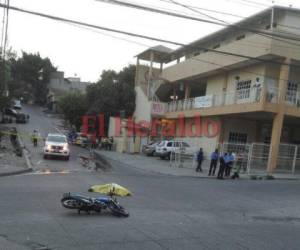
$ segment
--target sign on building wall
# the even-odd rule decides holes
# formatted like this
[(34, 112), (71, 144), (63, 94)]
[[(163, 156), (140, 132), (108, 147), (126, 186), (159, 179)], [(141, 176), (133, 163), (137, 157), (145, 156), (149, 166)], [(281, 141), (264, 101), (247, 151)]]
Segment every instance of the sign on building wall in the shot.
[(206, 96), (196, 97), (195, 100), (194, 106), (195, 108), (199, 108), (212, 107), (213, 105), (213, 95), (208, 95)]
[(166, 111), (166, 107), (164, 103), (154, 102), (152, 102), (151, 113), (154, 115), (164, 115), (164, 114)]

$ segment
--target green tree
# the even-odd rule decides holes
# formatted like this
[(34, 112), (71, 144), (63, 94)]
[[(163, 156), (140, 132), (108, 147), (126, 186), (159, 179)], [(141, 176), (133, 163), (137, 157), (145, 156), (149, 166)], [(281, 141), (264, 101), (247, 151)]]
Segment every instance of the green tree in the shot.
[(75, 126), (77, 130), (79, 130), (82, 124), (82, 117), (86, 114), (88, 107), (87, 98), (86, 100), (86, 95), (83, 94), (79, 92), (73, 92), (75, 93), (70, 93), (62, 97), (58, 100), (58, 106), (60, 110), (64, 116), (65, 120), (69, 122), (71, 126)]
[(102, 72), (100, 80), (95, 84), (88, 86), (87, 91), (87, 97), (89, 109), (88, 112), (90, 114), (104, 114), (106, 123), (105, 125), (105, 129), (107, 132), (108, 122), (110, 116), (117, 116), (121, 114), (119, 113), (124, 113), (127, 117), (132, 115), (135, 109), (135, 93), (134, 86), (135, 72), (136, 68), (132, 65), (128, 65), (130, 66), (124, 68), (118, 73), (112, 70), (107, 70)]
[(12, 80), (9, 85), (13, 96), (17, 97), (21, 97), (20, 94), (25, 92), (26, 93), (31, 93), (31, 97), (39, 104), (45, 104), (48, 91), (47, 85), (49, 81), (50, 77), (50, 73), (56, 71), (56, 69), (51, 62), (49, 58), (42, 58), (39, 53), (34, 54), (23, 52), (21, 57), (14, 60), (12, 62), (11, 70)]
[(2, 110), (5, 106), (9, 105), (10, 99), (10, 97), (5, 93), (5, 89), (6, 91), (5, 85), (8, 86), (10, 81), (11, 81), (11, 67), (12, 63), (16, 56), (16, 54), (10, 50), (9, 49), (6, 53), (6, 59), (4, 62), (3, 56), (2, 58), (0, 54), (0, 110)]

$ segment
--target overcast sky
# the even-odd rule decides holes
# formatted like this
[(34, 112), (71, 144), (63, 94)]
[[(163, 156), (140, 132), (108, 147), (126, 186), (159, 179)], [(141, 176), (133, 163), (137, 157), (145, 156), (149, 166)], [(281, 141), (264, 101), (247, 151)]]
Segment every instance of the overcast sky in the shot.
[[(19, 53), (23, 50), (29, 52), (38, 52), (44, 57), (49, 57), (58, 69), (65, 72), (66, 78), (76, 75), (87, 81), (97, 81), (103, 69), (108, 69), (120, 70), (127, 65), (136, 61), (134, 56), (151, 46), (156, 46), (160, 43), (132, 37), (128, 37), (113, 33), (93, 31), (68, 24), (16, 12), (10, 10), (8, 46)], [(103, 26), (184, 43), (188, 43), (221, 28), (219, 26), (181, 19), (104, 3), (93, 0), (10, 0), (12, 6), (77, 20)], [(300, 9), (300, 0), (294, 0), (211, 0), (207, 1), (201, 0), (175, 0), (179, 2), (200, 7), (229, 13), (246, 17), (262, 10), (274, 2), (278, 5), (288, 6), (290, 4)], [(203, 17), (186, 9), (167, 3), (161, 0), (125, 0), (158, 8), (162, 8)], [(240, 18), (227, 15), (205, 12), (205, 13), (230, 22), (237, 22)], [(110, 36), (115, 36), (132, 42), (117, 39)], [(0, 15), (4, 14), (2, 8)], [(164, 44), (172, 48), (176, 47)], [(5, 0), (0, 0), (2, 4)]]

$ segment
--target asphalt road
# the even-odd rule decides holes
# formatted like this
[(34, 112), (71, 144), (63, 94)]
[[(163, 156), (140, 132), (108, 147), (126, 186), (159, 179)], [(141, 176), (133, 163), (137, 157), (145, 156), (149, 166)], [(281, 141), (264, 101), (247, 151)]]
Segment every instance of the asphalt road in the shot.
[[(299, 249), (300, 239), (300, 199), (300, 183), (296, 181), (253, 181), (249, 180), (235, 181), (228, 180), (224, 181), (207, 179), (165, 176), (152, 174), (133, 169), (126, 165), (114, 162), (112, 172), (104, 173), (89, 171), (79, 166), (75, 154), (84, 153), (80, 148), (72, 148), (72, 156), (69, 162), (54, 160), (42, 161), (42, 156), (39, 151), (33, 152), (36, 165), (36, 172), (17, 176), (5, 177), (0, 178), (0, 249), (122, 249), (268, 249)], [(75, 212), (63, 208), (59, 203), (62, 193), (71, 191), (92, 195), (86, 191), (91, 184), (115, 182), (127, 187), (133, 192), (133, 196), (129, 198), (120, 198), (120, 203), (130, 211), (130, 218), (121, 218), (115, 217), (108, 213), (87, 215), (83, 213), (79, 215)], [(30, 131), (39, 124), (42, 132), (54, 131), (58, 121), (48, 118), (37, 109), (30, 108), (31, 124), (23, 125), (23, 129)], [(53, 170), (49, 175), (38, 170), (45, 168)], [(62, 174), (61, 170), (70, 170)]]

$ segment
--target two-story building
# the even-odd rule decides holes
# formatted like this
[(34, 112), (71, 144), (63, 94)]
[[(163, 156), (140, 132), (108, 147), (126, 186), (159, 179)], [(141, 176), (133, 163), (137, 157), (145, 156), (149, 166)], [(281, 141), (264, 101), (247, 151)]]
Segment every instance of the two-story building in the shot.
[[(256, 156), (265, 155), (265, 167), (270, 174), (280, 165), (291, 165), (295, 168), (300, 154), (296, 145), (300, 143), (300, 19), (300, 9), (280, 7), (273, 7), (250, 17), (245, 19), (234, 25), (230, 25), (214, 33), (175, 50), (171, 50), (163, 46), (152, 47), (137, 55), (136, 100), (135, 121), (145, 120), (150, 122), (154, 119), (161, 119), (162, 123), (167, 120), (177, 124), (177, 133), (181, 117), (185, 117), (185, 127), (192, 128), (195, 135), (178, 133), (174, 136), (186, 141), (197, 147), (202, 147), (207, 155), (221, 144), (229, 144), (233, 145), (228, 150), (235, 150), (234, 145), (239, 145), (256, 143), (257, 148), (262, 148)], [(219, 130), (217, 134), (212, 136), (197, 135), (194, 121), (197, 116), (201, 116), (201, 126), (207, 126), (208, 131), (212, 129), (209, 125), (211, 121), (219, 124)], [(285, 154), (288, 160), (279, 159), (281, 154)], [(140, 140), (142, 144), (147, 142), (145, 138)], [(162, 133), (158, 137), (163, 138)]]
[(71, 92), (76, 92), (85, 93), (87, 86), (91, 83), (87, 82), (82, 82), (80, 78), (78, 77), (73, 77), (65, 78), (64, 73), (65, 72), (59, 71), (55, 72), (52, 72), (50, 76), (50, 80), (48, 86), (49, 91), (48, 93), (47, 100), (48, 108), (53, 111), (56, 111), (56, 103), (58, 99), (58, 98)]

